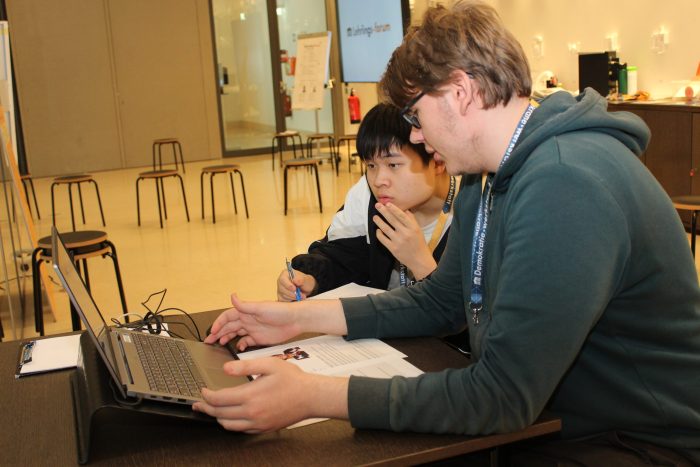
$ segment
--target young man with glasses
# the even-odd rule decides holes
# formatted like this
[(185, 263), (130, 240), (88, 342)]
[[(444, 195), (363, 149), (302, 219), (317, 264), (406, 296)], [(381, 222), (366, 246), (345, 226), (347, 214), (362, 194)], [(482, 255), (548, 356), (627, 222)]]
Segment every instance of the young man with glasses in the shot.
[[(451, 9), (428, 9), (421, 25), (411, 30), (393, 56), (381, 84), (385, 93), (413, 124), (412, 142), (423, 143), (436, 160), (444, 162), (449, 173), (464, 175), (447, 248), (434, 274), (417, 285), (374, 296), (316, 303), (246, 303), (232, 297), (235, 308), (224, 312), (214, 324), (208, 342), (242, 336), (238, 347), (276, 343), (310, 330), (355, 338), (395, 336), (398, 323), (405, 335), (425, 335), (449, 325), (468, 325), (473, 361), (469, 368), (387, 380), (357, 377), (333, 378), (309, 375), (268, 360), (227, 363), (226, 370), (235, 374), (265, 374), (269, 381), (247, 390), (240, 387), (204, 394), (205, 401), (194, 406), (218, 418), (228, 429), (268, 432), (309, 416), (347, 417), (356, 428), (478, 435), (514, 431), (531, 424), (543, 410), (563, 419), (560, 439), (527, 442), (512, 451), (511, 465), (700, 465), (700, 291), (697, 273), (681, 222), (667, 194), (638, 159), (648, 144), (649, 130), (639, 118), (624, 112), (608, 113), (605, 99), (590, 89), (575, 97), (560, 91), (537, 103), (530, 100), (531, 73), (523, 50), (489, 5), (460, 2)], [(310, 396), (295, 407), (281, 412), (264, 404), (291, 387)], [(483, 189), (480, 173), (489, 173)]]

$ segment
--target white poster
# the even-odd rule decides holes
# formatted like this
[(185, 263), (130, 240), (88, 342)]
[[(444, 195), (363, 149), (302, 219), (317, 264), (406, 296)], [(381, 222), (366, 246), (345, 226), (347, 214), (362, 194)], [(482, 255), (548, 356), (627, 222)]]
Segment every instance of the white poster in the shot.
[(324, 85), (327, 80), (330, 48), (330, 31), (326, 32), (302, 35), (298, 37), (294, 87), (292, 95), (292, 108), (300, 110), (314, 110), (323, 108)]

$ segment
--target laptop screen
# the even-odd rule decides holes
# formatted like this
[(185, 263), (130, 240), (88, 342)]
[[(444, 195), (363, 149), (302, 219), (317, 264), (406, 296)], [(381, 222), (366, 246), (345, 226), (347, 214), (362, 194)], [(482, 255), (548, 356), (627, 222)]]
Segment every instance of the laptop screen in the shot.
[[(107, 333), (107, 325), (78, 272), (56, 228), (52, 226), (52, 258), (54, 267), (63, 286), (92, 339), (101, 357), (119, 389), (124, 394), (123, 389), (112, 362), (113, 353), (109, 339), (102, 335)], [(110, 346), (105, 350), (104, 345)]]

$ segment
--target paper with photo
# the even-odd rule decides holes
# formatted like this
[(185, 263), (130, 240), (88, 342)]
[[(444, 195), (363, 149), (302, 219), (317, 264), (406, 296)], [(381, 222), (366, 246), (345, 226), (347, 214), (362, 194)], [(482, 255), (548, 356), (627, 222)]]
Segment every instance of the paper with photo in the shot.
[(362, 297), (371, 294), (384, 293), (386, 290), (364, 286), (354, 283), (350, 283), (311, 297), (308, 299), (334, 299), (341, 298)]

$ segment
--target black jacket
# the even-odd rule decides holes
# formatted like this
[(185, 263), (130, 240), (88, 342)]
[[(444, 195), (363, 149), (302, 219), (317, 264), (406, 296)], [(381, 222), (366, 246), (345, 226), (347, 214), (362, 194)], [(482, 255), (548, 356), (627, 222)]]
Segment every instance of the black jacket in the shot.
[[(292, 263), (293, 268), (315, 277), (318, 285), (313, 294), (324, 292), (352, 282), (365, 286), (382, 289), (387, 289), (391, 274), (396, 261), (392, 254), (376, 238), (376, 227), (372, 219), (378, 212), (375, 207), (376, 200), (369, 190), (364, 178), (349, 191), (344, 205), (338, 212), (335, 219), (342, 213), (348, 218), (348, 222), (354, 224), (352, 231), (357, 235), (336, 237), (329, 241), (329, 233), (334, 227), (332, 223), (324, 238), (311, 243), (307, 254), (302, 254), (293, 258)], [(434, 259), (438, 262), (446, 246), (449, 230), (449, 224), (433, 252)], [(342, 212), (348, 209), (355, 209), (353, 205), (358, 206), (359, 197), (363, 200), (369, 196), (365, 212)], [(365, 186), (358, 186), (361, 182)]]

